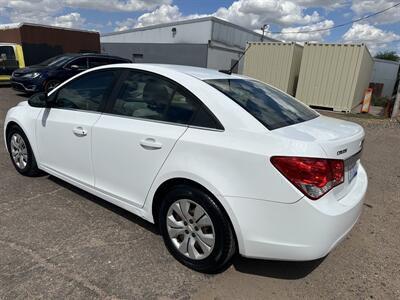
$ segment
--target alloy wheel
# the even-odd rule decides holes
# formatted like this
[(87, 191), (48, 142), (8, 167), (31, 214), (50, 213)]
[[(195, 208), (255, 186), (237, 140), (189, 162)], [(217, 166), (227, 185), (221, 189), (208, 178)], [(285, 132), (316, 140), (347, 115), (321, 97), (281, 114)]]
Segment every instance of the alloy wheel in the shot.
[(27, 166), (28, 162), (28, 151), (24, 140), (20, 134), (16, 133), (14, 133), (11, 137), (10, 145), (11, 147), (11, 154), (14, 162), (18, 168), (22, 170), (23, 169)]
[(50, 91), (57, 87), (60, 83), (57, 81), (50, 81), (47, 85), (47, 91)]
[(182, 199), (174, 202), (168, 210), (166, 223), (169, 236), (173, 244), (180, 253), (193, 260), (200, 260), (209, 256), (214, 248), (215, 240), (215, 234), (213, 222), (202, 206), (188, 199)]

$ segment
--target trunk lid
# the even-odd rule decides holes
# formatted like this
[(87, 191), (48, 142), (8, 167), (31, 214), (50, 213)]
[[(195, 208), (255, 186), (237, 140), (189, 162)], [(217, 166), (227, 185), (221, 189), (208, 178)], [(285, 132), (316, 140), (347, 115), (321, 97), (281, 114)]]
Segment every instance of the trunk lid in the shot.
[(320, 145), (323, 150), (326, 154), (325, 158), (336, 159), (341, 159), (345, 161), (345, 181), (332, 190), (338, 200), (347, 194), (354, 182), (356, 177), (365, 135), (363, 128), (359, 125), (354, 123), (324, 116), (319, 116), (317, 118), (304, 122), (274, 130), (272, 132), (288, 138), (306, 142), (314, 142)]

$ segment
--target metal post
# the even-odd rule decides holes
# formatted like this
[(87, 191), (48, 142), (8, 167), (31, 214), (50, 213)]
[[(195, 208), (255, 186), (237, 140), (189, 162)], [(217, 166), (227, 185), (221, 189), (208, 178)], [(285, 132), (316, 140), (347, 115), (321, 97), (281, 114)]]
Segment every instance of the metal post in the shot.
[(399, 81), (397, 92), (397, 94), (393, 108), (392, 114), (391, 117), (392, 119), (396, 117), (398, 115), (400, 106), (400, 83)]
[(261, 42), (265, 41), (264, 40), (265, 34), (265, 32), (269, 30), (269, 26), (268, 24), (264, 24), (261, 28), (262, 32)]

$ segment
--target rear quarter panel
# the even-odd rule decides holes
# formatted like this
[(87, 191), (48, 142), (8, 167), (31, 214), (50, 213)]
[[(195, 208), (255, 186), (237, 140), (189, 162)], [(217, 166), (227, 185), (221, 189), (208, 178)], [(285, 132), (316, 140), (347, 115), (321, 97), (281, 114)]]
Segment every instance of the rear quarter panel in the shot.
[(189, 128), (184, 135), (180, 138), (172, 152), (157, 176), (153, 186), (157, 186), (169, 178), (180, 177), (191, 179), (199, 183), (205, 182), (206, 186), (212, 186), (210, 190), (216, 195), (220, 195), (224, 197), (238, 197), (258, 199), (267, 201), (287, 203), (294, 203), (304, 196), (277, 171), (270, 162), (270, 157), (276, 155), (296, 155), (319, 156), (323, 155), (321, 147), (314, 143), (303, 143), (273, 136), (266, 130), (263, 134), (237, 130), (215, 131), (193, 128)]

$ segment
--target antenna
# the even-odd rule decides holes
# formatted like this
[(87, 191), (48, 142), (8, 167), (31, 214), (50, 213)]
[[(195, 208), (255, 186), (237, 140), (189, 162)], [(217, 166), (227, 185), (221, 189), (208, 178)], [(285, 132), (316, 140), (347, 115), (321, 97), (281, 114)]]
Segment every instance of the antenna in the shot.
[(242, 54), (238, 60), (237, 60), (235, 64), (233, 64), (229, 70), (219, 70), (219, 72), (224, 73), (230, 75), (231, 75), (233, 70), (238, 64), (245, 55), (248, 50), (251, 46), (252, 45), (248, 43), (248, 47), (246, 49)]

